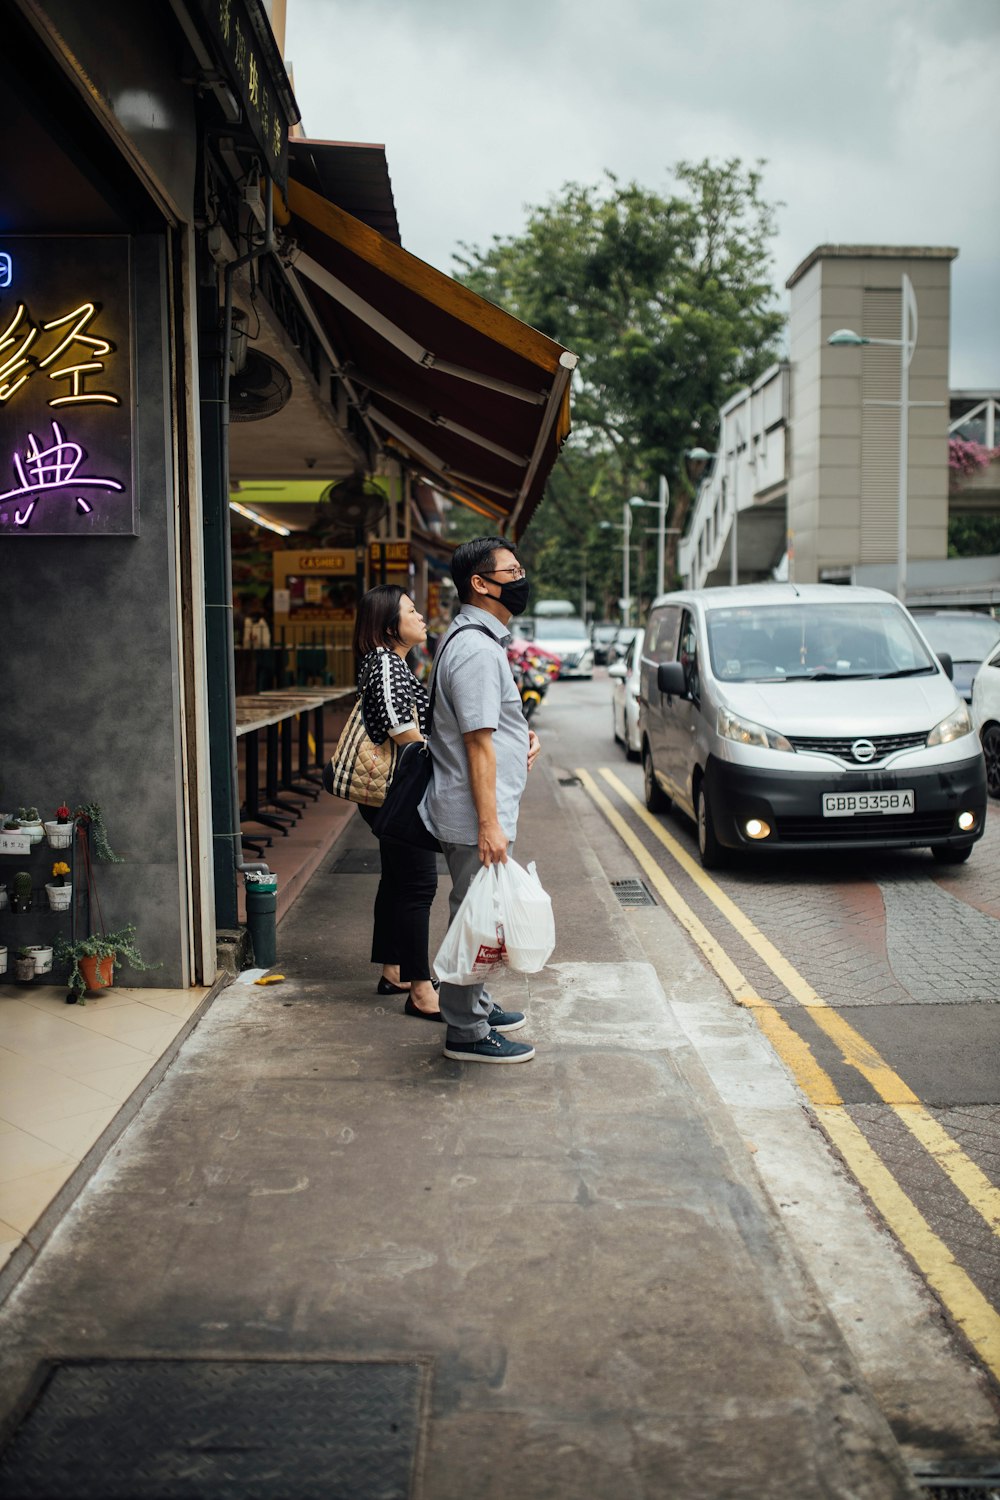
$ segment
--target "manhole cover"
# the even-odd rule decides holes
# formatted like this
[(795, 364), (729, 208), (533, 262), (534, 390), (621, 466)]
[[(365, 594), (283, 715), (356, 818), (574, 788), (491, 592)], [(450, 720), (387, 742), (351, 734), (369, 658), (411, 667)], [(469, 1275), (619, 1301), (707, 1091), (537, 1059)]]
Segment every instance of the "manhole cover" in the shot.
[(36, 1401), (0, 1457), (0, 1491), (7, 1500), (251, 1500), (403, 1500), (410, 1495), (425, 1366), (418, 1362), (163, 1361), (74, 1362), (55, 1365)]
[(656, 900), (642, 881), (635, 878), (626, 878), (611, 881), (611, 886), (620, 904), (627, 907), (650, 906), (656, 906)]

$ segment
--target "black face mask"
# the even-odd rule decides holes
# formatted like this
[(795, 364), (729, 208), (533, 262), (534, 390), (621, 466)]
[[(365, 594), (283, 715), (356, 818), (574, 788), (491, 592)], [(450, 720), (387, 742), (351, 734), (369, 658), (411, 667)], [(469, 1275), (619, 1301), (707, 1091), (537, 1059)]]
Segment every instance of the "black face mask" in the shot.
[(530, 583), (526, 577), (518, 580), (501, 584), (498, 601), (513, 616), (521, 615), (527, 607), (530, 595)]

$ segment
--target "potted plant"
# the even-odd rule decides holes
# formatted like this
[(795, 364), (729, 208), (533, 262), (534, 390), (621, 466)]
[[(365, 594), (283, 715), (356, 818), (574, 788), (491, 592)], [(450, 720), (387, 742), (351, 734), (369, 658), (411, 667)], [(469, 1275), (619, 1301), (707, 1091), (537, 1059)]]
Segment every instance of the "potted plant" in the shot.
[(36, 807), (22, 808), (18, 812), (18, 825), (21, 831), (27, 834), (32, 844), (40, 842), (44, 836), (44, 830)]
[(34, 972), (35, 976), (51, 972), (53, 965), (53, 946), (44, 944), (30, 944), (21, 950), (30, 954), (34, 962)]
[(72, 884), (67, 878), (70, 874), (70, 866), (63, 861), (55, 861), (52, 866), (53, 883), (47, 883), (45, 888), (48, 896), (50, 907), (53, 911), (60, 911), (67, 910), (71, 904), (73, 889)]
[(47, 820), (44, 824), (44, 830), (51, 848), (68, 848), (71, 844), (75, 824), (67, 804), (63, 803), (56, 811), (56, 816), (54, 820)]
[(8, 964), (7, 946), (0, 944), (0, 974), (6, 973)]
[(105, 862), (122, 863), (123, 859), (114, 853), (109, 844), (100, 806), (94, 803), (78, 805), (73, 816), (85, 827), (89, 826), (92, 833), (95, 857)]
[(71, 965), (68, 981), (71, 996), (78, 1003), (85, 1003), (85, 992), (99, 992), (113, 984), (115, 970), (123, 965), (138, 971), (145, 971), (152, 967), (144, 962), (135, 942), (135, 928), (132, 923), (116, 932), (92, 935), (70, 943), (60, 940), (56, 944), (56, 955), (59, 961)]
[(17, 914), (25, 913), (31, 910), (32, 904), (32, 878), (29, 871), (19, 871), (13, 877), (10, 898), (10, 906), (12, 913)]
[(22, 947), (17, 950), (14, 963), (15, 978), (21, 982), (32, 982), (35, 972), (35, 958), (28, 948)]

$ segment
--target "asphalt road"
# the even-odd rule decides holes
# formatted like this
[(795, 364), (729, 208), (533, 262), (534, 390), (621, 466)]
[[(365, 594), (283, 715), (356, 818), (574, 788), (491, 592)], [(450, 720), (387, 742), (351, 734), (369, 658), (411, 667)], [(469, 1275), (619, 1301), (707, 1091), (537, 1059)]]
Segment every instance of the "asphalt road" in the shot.
[[(819, 1122), (923, 1276), (1000, 1385), (1000, 833), (1000, 803), (990, 803), (986, 834), (962, 867), (936, 866), (927, 850), (888, 854), (807, 854), (742, 862), (711, 877), (700, 870), (694, 827), (678, 812), (654, 818), (643, 807), (641, 768), (613, 741), (609, 681), (601, 668), (592, 680), (554, 683), (535, 724), (563, 782), (582, 772), (579, 791), (603, 809), (611, 827), (638, 840), (651, 874), (644, 882), (657, 900), (672, 907), (710, 959), (717, 944), (736, 978), (726, 981), (740, 1002), (756, 1006), (758, 1019), (814, 1106)], [(614, 837), (601, 857), (614, 863)]]

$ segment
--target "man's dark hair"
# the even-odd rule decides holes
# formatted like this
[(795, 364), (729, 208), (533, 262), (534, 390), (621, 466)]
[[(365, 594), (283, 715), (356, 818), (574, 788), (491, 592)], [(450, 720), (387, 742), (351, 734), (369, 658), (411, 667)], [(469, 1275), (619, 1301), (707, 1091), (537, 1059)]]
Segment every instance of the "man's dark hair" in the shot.
[(407, 591), (396, 585), (379, 585), (369, 590), (362, 598), (359, 605), (354, 629), (353, 642), (356, 663), (358, 667), (367, 654), (379, 647), (392, 648), (399, 640), (399, 618), (401, 601)]
[(520, 561), (516, 548), (512, 542), (502, 537), (491, 536), (472, 539), (456, 548), (451, 561), (451, 574), (461, 603), (472, 602), (471, 579), (473, 575), (490, 574), (493, 570), (496, 553), (502, 550), (508, 550)]

